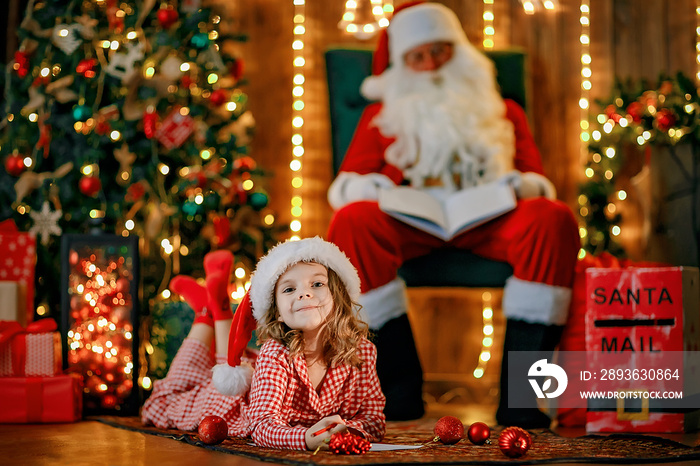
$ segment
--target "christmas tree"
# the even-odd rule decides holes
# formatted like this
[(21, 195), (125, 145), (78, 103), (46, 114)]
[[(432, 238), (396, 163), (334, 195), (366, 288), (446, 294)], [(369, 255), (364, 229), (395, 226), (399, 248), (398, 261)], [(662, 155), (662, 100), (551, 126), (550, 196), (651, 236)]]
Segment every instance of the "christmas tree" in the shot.
[(0, 154), (6, 170), (0, 172), (0, 220), (12, 218), (20, 230), (37, 233), (37, 304), (50, 315), (59, 315), (60, 234), (100, 232), (139, 237), (144, 313), (156, 298), (167, 296), (168, 279), (177, 274), (201, 276), (202, 258), (210, 249), (229, 248), (236, 256), (236, 277), (242, 286), (259, 256), (274, 242), (277, 230), (264, 188), (265, 174), (248, 153), (254, 122), (248, 109), (242, 74), (242, 62), (230, 53), (245, 37), (220, 31), (222, 18), (196, 0), (174, 2), (97, 0), (91, 1), (31, 0), (19, 29), (20, 47), (7, 69), (0, 139)]

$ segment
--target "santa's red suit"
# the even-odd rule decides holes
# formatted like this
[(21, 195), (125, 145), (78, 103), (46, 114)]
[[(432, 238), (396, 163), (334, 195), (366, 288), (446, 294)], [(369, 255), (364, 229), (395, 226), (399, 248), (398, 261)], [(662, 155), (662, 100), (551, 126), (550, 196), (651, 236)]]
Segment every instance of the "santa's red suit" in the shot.
[[(557, 199), (553, 185), (544, 177), (540, 155), (528, 126), (526, 113), (513, 101), (483, 95), (483, 100), (492, 99), (495, 103), (484, 107), (485, 120), (483, 132), (500, 120), (512, 122), (513, 135), (500, 136), (511, 125), (501, 126), (489, 139), (501, 139), (516, 149), (500, 150), (497, 144), (484, 150), (514, 155), (510, 160), (484, 164), (475, 183), (497, 180), (512, 183), (519, 200), (515, 209), (489, 222), (459, 235), (447, 242), (404, 223), (381, 211), (376, 200), (379, 188), (409, 183), (416, 186), (416, 157), (408, 161), (396, 156), (396, 148), (411, 146), (395, 144), (393, 156), (391, 147), (397, 138), (383, 134), (382, 129), (393, 127), (385, 116), (382, 124), (383, 102), (371, 104), (364, 111), (337, 177), (329, 188), (328, 201), (335, 210), (327, 237), (344, 251), (359, 272), (362, 288), (360, 303), (370, 326), (381, 338), (402, 319), (407, 327), (405, 285), (396, 272), (405, 260), (424, 255), (437, 248), (450, 247), (466, 249), (486, 258), (509, 263), (514, 271), (504, 287), (503, 310), (508, 320), (511, 340), (515, 337), (514, 349), (533, 350), (552, 349), (559, 337), (551, 335), (551, 328), (561, 328), (567, 318), (576, 259), (580, 244), (577, 223), (569, 208)], [(425, 4), (411, 7), (395, 15), (389, 27), (389, 44), (395, 65), (383, 74), (400, 73), (400, 60), (404, 52), (417, 44), (448, 40), (455, 45), (455, 62), (465, 64), (464, 69), (484, 68), (484, 76), (493, 78), (493, 74), (467, 41), (452, 12), (442, 5)], [(378, 342), (379, 356), (378, 367), (380, 379), (387, 398), (387, 410), (392, 410), (393, 392), (400, 393), (402, 387), (391, 388), (391, 379), (403, 376), (394, 371), (383, 377), (381, 365), (385, 346)], [(373, 97), (386, 103), (392, 86), (374, 82)], [(535, 334), (532, 325), (543, 331), (539, 343), (519, 345)], [(390, 335), (391, 346), (414, 345), (410, 335), (397, 344)], [(383, 365), (399, 367), (405, 374), (404, 360), (400, 358)], [(409, 404), (401, 395), (395, 395), (399, 405)], [(386, 159), (402, 161), (402, 169)], [(468, 151), (479, 152), (479, 147), (468, 147)], [(433, 170), (426, 162), (422, 171)]]

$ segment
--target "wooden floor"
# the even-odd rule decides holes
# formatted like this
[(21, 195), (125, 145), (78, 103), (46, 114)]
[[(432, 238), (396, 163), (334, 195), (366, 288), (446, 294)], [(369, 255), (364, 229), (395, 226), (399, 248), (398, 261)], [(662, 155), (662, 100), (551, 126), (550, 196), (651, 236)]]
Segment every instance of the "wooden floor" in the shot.
[[(0, 425), (0, 465), (106, 465), (115, 466), (192, 464), (197, 466), (220, 465), (246, 466), (271, 464), (256, 461), (229, 454), (212, 451), (169, 439), (115, 428), (95, 421), (84, 421), (71, 424), (27, 425)], [(481, 406), (448, 407), (429, 406), (429, 415), (436, 417), (446, 414), (457, 415), (467, 424), (479, 419), (491, 424), (490, 411)], [(700, 446), (700, 434), (664, 435), (663, 436), (689, 445)], [(586, 434), (582, 429), (558, 430), (561, 435), (574, 437)], [(697, 465), (697, 462), (680, 462), (671, 464), (683, 466)]]

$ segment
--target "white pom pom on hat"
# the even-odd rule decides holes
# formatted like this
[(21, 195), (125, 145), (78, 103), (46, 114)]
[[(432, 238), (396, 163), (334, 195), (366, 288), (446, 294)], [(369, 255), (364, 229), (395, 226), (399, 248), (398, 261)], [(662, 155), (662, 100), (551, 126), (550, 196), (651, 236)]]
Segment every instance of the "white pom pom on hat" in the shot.
[(272, 305), (275, 285), (280, 276), (291, 266), (300, 262), (313, 262), (318, 263), (336, 272), (346, 287), (351, 299), (356, 302), (360, 295), (360, 280), (356, 270), (347, 257), (337, 246), (318, 237), (314, 237), (296, 241), (290, 240), (279, 244), (270, 250), (258, 263), (256, 269), (251, 278), (251, 287), (235, 311), (229, 336), (227, 364), (220, 364), (214, 367), (213, 384), (220, 393), (228, 396), (241, 395), (249, 389), (252, 378), (252, 367), (246, 364), (241, 364), (241, 358), (257, 325), (263, 322), (265, 315)]

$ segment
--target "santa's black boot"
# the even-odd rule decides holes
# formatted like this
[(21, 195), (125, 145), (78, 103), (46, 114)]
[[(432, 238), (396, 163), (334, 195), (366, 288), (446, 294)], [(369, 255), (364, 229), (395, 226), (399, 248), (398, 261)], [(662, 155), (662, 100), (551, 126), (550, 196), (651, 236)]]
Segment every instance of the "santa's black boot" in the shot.
[[(552, 420), (543, 412), (537, 408), (537, 396), (528, 381), (528, 365), (515, 366), (509, 371), (508, 351), (531, 351), (542, 352), (550, 357), (560, 340), (564, 326), (549, 325), (525, 322), (520, 320), (507, 319), (500, 382), (500, 402), (496, 414), (497, 424), (505, 426), (516, 426), (527, 429), (532, 428), (549, 428)], [(509, 382), (511, 390), (518, 390), (518, 407), (508, 407)], [(509, 381), (509, 375), (516, 375), (515, 379)]]
[(386, 404), (384, 412), (388, 420), (408, 420), (420, 418), (424, 413), (424, 406), (422, 395), (423, 374), (410, 325), (409, 317), (405, 314), (387, 322), (378, 330), (371, 331), (374, 335), (372, 339), (377, 348), (377, 371), (382, 390), (386, 397)]

